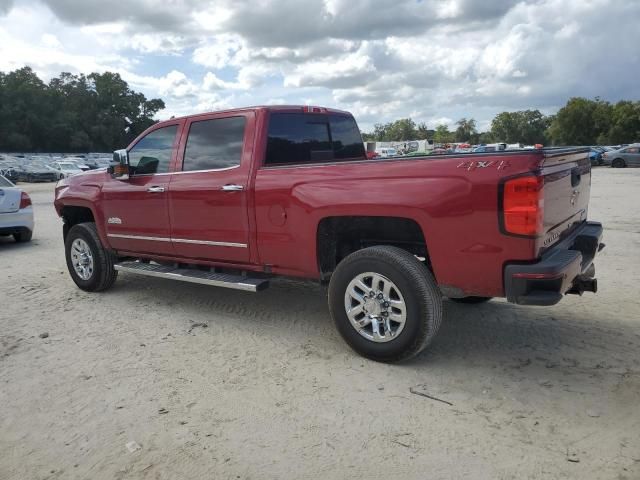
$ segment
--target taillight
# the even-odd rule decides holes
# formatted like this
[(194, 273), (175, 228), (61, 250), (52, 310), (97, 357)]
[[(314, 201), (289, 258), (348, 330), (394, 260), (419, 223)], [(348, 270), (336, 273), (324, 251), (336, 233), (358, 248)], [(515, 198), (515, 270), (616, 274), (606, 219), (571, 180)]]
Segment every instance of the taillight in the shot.
[(508, 180), (504, 183), (502, 204), (503, 208), (503, 226), (506, 233), (527, 236), (536, 236), (543, 233), (544, 198), (543, 194), (544, 178), (537, 176), (524, 176)]
[(22, 209), (32, 205), (32, 203), (31, 199), (27, 193), (26, 192), (22, 192), (21, 194), (21, 198), (20, 202), (19, 209)]

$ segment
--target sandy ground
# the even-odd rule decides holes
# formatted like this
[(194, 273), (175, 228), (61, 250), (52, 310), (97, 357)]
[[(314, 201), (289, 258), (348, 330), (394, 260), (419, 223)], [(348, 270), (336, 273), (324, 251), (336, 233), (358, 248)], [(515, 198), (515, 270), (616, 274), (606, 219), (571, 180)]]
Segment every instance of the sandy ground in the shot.
[[(640, 190), (640, 170), (599, 169), (594, 172), (591, 217), (605, 222), (607, 247), (597, 261), (600, 293), (568, 297), (552, 308), (515, 307), (500, 300), (479, 306), (463, 306), (446, 301), (444, 326), (431, 350), (410, 363), (398, 366), (378, 364), (359, 358), (342, 342), (331, 322), (321, 287), (293, 281), (276, 281), (268, 291), (254, 294), (121, 274), (114, 288), (104, 294), (88, 294), (77, 289), (66, 272), (60, 223), (52, 207), (52, 185), (27, 185), (35, 204), (36, 230), (32, 244), (18, 246), (8, 239), (0, 241), (0, 479), (199, 479), (343, 478), (420, 479), (458, 478), (481, 479), (640, 479)], [(410, 389), (425, 392), (451, 404), (410, 393)]]

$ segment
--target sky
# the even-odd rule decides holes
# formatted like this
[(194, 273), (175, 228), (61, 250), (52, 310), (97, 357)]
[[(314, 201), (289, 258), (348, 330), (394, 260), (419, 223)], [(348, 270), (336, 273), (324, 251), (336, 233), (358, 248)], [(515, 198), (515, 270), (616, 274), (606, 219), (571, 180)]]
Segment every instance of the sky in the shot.
[(497, 112), (539, 108), (545, 114), (556, 112), (571, 96), (600, 97), (609, 101), (640, 99), (640, 0), (252, 0), (0, 0), (0, 72), (30, 66), (46, 81), (62, 72), (83, 73), (114, 71), (149, 98), (162, 98), (168, 107), (157, 115), (161, 118), (259, 104), (307, 104), (351, 110), (365, 132), (376, 124), (409, 117), (432, 128), (439, 124), (453, 126), (460, 117), (475, 118), (481, 131), (486, 129)]

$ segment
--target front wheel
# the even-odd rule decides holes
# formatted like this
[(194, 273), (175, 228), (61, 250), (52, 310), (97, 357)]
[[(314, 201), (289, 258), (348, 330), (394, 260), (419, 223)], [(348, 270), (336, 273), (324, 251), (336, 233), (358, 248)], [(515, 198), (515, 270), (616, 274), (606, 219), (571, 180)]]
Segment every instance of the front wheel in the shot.
[(626, 167), (626, 164), (624, 160), (620, 158), (618, 158), (613, 160), (611, 166), (614, 168), (622, 168)]
[(388, 246), (377, 246), (360, 250), (350, 255), (340, 262), (332, 276), (329, 286), (329, 307), (337, 329), (344, 339), (356, 352), (375, 361), (396, 362), (416, 356), (430, 344), (439, 329), (442, 318), (442, 297), (432, 274), (415, 256), (399, 248)]
[(104, 248), (101, 243), (94, 223), (88, 222), (75, 225), (69, 230), (65, 240), (65, 246), (66, 260), (69, 272), (73, 280), (80, 289), (92, 292), (105, 290), (111, 287), (115, 281), (118, 273), (114, 266), (116, 258), (113, 252)]

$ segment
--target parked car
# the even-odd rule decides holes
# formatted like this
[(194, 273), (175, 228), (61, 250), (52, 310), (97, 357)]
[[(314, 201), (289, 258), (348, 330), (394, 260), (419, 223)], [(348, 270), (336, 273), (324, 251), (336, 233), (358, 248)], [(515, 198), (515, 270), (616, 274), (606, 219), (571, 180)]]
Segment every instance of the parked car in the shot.
[(87, 171), (91, 169), (91, 168), (87, 163), (85, 159), (86, 158), (76, 157), (64, 157), (63, 161), (68, 163), (72, 163), (76, 165), (79, 170), (83, 171)]
[(18, 177), (18, 181), (33, 183), (36, 182), (53, 182), (58, 180), (56, 174), (43, 165), (27, 163), (24, 163), (17, 168)]
[(18, 180), (19, 176), (17, 169), (17, 164), (8, 161), (0, 162), (0, 174), (15, 184)]
[(379, 158), (381, 158), (394, 157), (398, 155), (398, 151), (394, 148), (389, 147), (386, 147), (382, 148), (376, 149), (375, 153), (377, 153)]
[(595, 147), (591, 147), (588, 156), (592, 166), (597, 166), (602, 165), (603, 161), (603, 151)]
[(633, 144), (618, 150), (608, 151), (603, 154), (603, 163), (614, 168), (636, 167), (640, 167), (640, 144)]
[(28, 194), (14, 184), (5, 177), (0, 174), (0, 236), (5, 236), (12, 235), (16, 242), (27, 242), (31, 240), (34, 227), (34, 220), (32, 204), (31, 200)]
[(54, 162), (48, 167), (57, 173), (57, 179), (62, 179), (71, 176), (76, 175), (83, 172), (76, 164), (72, 162), (62, 161)]
[(115, 166), (64, 179), (56, 186), (54, 206), (62, 219), (66, 261), (71, 278), (83, 291), (102, 291), (112, 286), (119, 272), (253, 291), (268, 287), (270, 277), (284, 275), (328, 283), (328, 306), (340, 334), (355, 351), (377, 361), (396, 361), (412, 357), (428, 346), (442, 323), (442, 296), (473, 304), (499, 296), (519, 305), (553, 305), (566, 295), (596, 290), (594, 258), (601, 249), (602, 224), (587, 221), (591, 179), (586, 147), (427, 157), (367, 159), (358, 126), (350, 113), (318, 107), (269, 106), (240, 109), (177, 118), (155, 124), (140, 135), (127, 149), (115, 152)]

